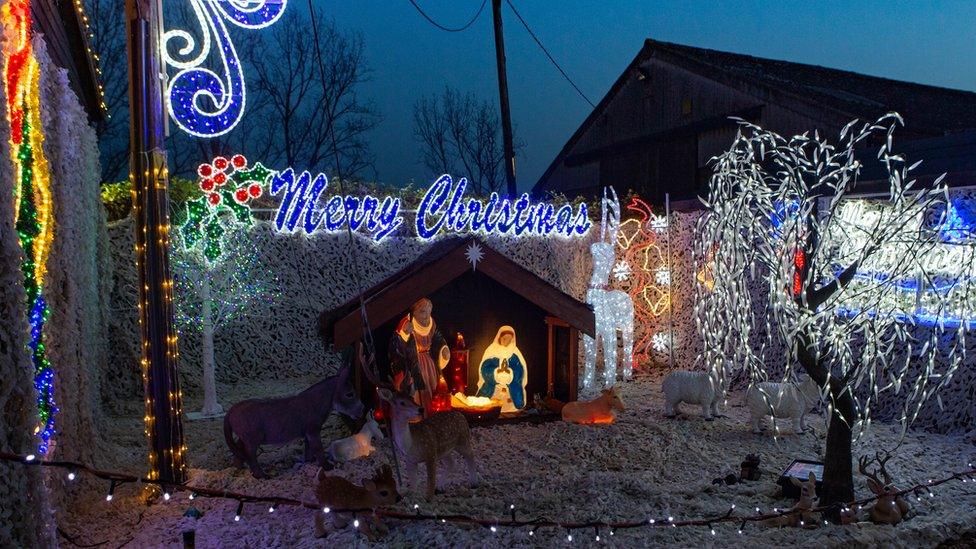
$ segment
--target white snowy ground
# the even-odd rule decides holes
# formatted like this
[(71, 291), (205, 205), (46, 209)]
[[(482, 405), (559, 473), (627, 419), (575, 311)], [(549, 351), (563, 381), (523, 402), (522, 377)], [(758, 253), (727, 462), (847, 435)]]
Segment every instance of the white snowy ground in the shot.
[[(659, 379), (648, 377), (623, 385), (622, 393), (627, 409), (612, 426), (579, 426), (556, 422), (540, 425), (525, 424), (473, 429), (473, 439), (482, 483), (476, 489), (465, 487), (463, 467), (451, 473), (439, 468), (439, 487), (445, 491), (427, 503), (414, 490), (399, 506), (409, 511), (416, 502), (424, 511), (504, 518), (513, 502), (520, 518), (544, 517), (562, 521), (662, 519), (672, 514), (677, 520), (724, 514), (733, 503), (740, 512), (792, 505), (790, 501), (774, 498), (776, 476), (794, 458), (818, 458), (824, 434), (823, 419), (809, 419), (815, 433), (791, 435), (787, 424), (777, 445), (769, 434), (751, 434), (739, 393), (732, 393), (726, 413), (731, 417), (705, 423), (692, 408), (675, 420), (663, 419)], [(197, 547), (341, 547), (370, 546), (352, 527), (317, 540), (313, 535), (311, 510), (280, 507), (272, 515), (264, 505), (247, 505), (242, 522), (233, 521), (236, 502), (198, 498), (190, 503), (185, 494), (147, 508), (135, 499), (136, 487), (123, 486), (110, 504), (101, 496), (75, 508), (75, 514), (61, 527), (79, 543), (90, 544), (107, 540), (110, 547), (180, 546), (183, 513), (191, 504), (206, 514), (196, 523)], [(913, 517), (895, 527), (868, 524), (820, 526), (814, 529), (774, 529), (750, 524), (740, 537), (737, 524), (717, 525), (714, 538), (706, 527), (644, 528), (602, 534), (598, 545), (593, 531), (574, 531), (572, 545), (716, 547), (874, 547), (928, 547), (950, 542), (954, 548), (976, 543), (976, 482), (955, 482), (936, 489), (935, 496), (913, 504)], [(272, 480), (256, 480), (246, 471), (233, 468), (223, 440), (220, 421), (189, 422), (187, 429), (193, 484), (254, 494), (291, 496), (311, 501), (316, 466), (302, 463), (299, 443), (263, 452), (261, 460), (273, 474)], [(391, 532), (377, 547), (489, 547), (568, 546), (565, 530), (542, 529), (529, 538), (528, 530), (499, 528), (497, 534), (480, 527), (390, 521)], [(903, 486), (963, 469), (976, 455), (973, 440), (910, 432), (888, 465), (893, 477)], [(762, 480), (729, 486), (712, 486), (711, 480), (737, 470), (743, 457), (752, 451), (762, 454)], [(141, 472), (144, 453), (138, 419), (117, 421), (120, 439), (129, 438), (129, 470)], [(895, 445), (900, 431), (896, 426), (877, 425), (855, 450), (855, 455)], [(340, 471), (357, 482), (389, 458), (386, 446), (369, 458), (345, 465)], [(278, 386), (281, 393), (306, 385), (304, 379)], [(338, 422), (330, 421), (322, 437), (338, 432)], [(857, 479), (859, 497), (867, 495), (862, 479)], [(256, 387), (237, 387), (243, 395)]]

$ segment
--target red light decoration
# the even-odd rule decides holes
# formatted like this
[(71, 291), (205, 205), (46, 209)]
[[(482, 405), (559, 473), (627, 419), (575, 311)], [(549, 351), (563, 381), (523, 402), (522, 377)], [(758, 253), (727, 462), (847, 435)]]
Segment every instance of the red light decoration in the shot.
[(449, 376), (451, 384), (450, 391), (451, 394), (460, 393), (464, 394), (466, 391), (469, 354), (469, 350), (465, 348), (465, 343), (463, 335), (459, 332), (456, 337), (454, 348), (451, 353), (451, 358), (449, 363), (445, 370), (445, 375)]
[(798, 296), (802, 293), (803, 279), (802, 271), (805, 265), (805, 253), (803, 249), (797, 248), (794, 255), (794, 267), (795, 267), (793, 275), (793, 296)]

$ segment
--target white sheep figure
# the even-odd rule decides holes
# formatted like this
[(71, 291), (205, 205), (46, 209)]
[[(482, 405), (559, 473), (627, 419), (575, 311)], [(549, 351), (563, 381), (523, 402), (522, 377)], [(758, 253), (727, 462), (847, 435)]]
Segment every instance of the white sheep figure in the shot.
[(719, 400), (724, 398), (725, 392), (721, 377), (717, 372), (695, 371), (675, 371), (666, 376), (662, 384), (662, 390), (665, 394), (665, 416), (669, 418), (677, 417), (679, 403), (695, 404), (702, 406), (702, 415), (706, 421), (712, 421), (718, 414), (718, 406)]
[(368, 457), (375, 449), (372, 443), (373, 438), (382, 439), (384, 438), (378, 424), (375, 420), (372, 413), (368, 413), (366, 422), (358, 433), (346, 438), (333, 441), (329, 446), (327, 450), (328, 456), (334, 461), (339, 462), (350, 461), (362, 457)]
[(761, 421), (768, 416), (773, 416), (774, 427), (776, 418), (784, 419), (788, 418), (792, 420), (794, 434), (806, 431), (805, 415), (812, 406), (817, 403), (820, 397), (820, 391), (815, 381), (808, 376), (798, 382), (789, 381), (784, 383), (772, 382), (762, 382), (751, 385), (746, 394), (746, 403), (750, 410), (753, 433), (761, 433)]

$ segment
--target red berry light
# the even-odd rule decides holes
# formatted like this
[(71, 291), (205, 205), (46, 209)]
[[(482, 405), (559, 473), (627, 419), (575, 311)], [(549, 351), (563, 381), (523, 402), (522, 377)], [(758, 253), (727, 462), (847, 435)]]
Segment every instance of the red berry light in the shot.
[(219, 185), (223, 185), (227, 181), (227, 177), (225, 173), (221, 172), (219, 172), (213, 178), (215, 183)]
[(242, 155), (239, 154), (232, 157), (231, 161), (234, 167), (239, 169), (245, 167), (247, 163), (246, 158)]
[(246, 203), (249, 197), (248, 189), (244, 188), (239, 188), (241, 189), (237, 189), (234, 195), (235, 200), (239, 203), (242, 204)]
[(200, 183), (200, 189), (206, 192), (209, 192), (213, 190), (215, 185), (213, 179), (209, 178), (205, 178)]
[(248, 187), (247, 191), (250, 196), (256, 198), (260, 197), (263, 191), (261, 186), (257, 184), (253, 184)]
[(213, 172), (213, 167), (209, 164), (201, 164), (198, 168), (198, 174), (202, 177), (210, 177)]
[(215, 167), (219, 170), (223, 170), (227, 168), (229, 164), (228, 160), (223, 157), (216, 157), (213, 162), (214, 167)]
[(208, 201), (211, 205), (215, 206), (219, 205), (221, 201), (221, 197), (219, 193), (212, 193), (208, 195)]

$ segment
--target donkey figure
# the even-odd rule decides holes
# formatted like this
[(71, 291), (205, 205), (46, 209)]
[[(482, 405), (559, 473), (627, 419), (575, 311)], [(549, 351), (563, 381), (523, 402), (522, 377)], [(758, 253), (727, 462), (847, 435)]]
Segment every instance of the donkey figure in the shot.
[(364, 407), (350, 379), (351, 366), (345, 363), (338, 373), (318, 382), (300, 393), (289, 397), (244, 400), (233, 405), (224, 417), (224, 433), (226, 442), (232, 453), (238, 466), (247, 463), (255, 478), (268, 478), (256, 459), (260, 445), (281, 445), (302, 437), (305, 442), (305, 460), (309, 462), (322, 462), (324, 451), (320, 435), (321, 427), (331, 412), (335, 411), (353, 420), (357, 420), (364, 414)]
[(617, 376), (617, 357), (618, 331), (622, 333), (623, 361), (623, 379), (630, 380), (633, 372), (634, 314), (633, 300), (626, 291), (608, 289), (609, 279), (616, 260), (615, 250), (618, 232), (621, 222), (621, 209), (616, 193), (611, 186), (610, 191), (612, 198), (608, 199), (606, 187), (603, 192), (600, 240), (592, 244), (593, 270), (585, 301), (594, 308), (596, 329), (595, 338), (584, 336), (584, 388), (593, 388), (597, 353), (602, 346), (604, 367), (603, 375), (606, 389), (613, 386)]

